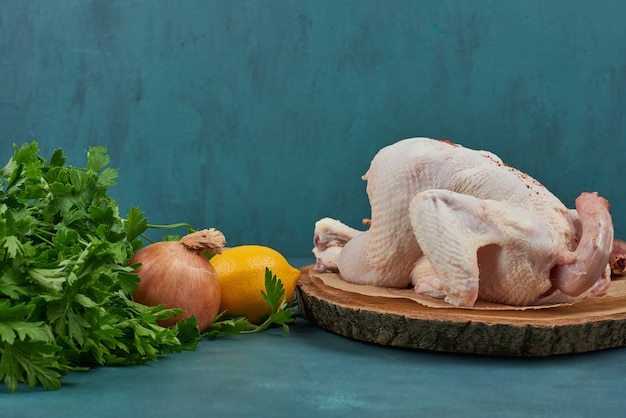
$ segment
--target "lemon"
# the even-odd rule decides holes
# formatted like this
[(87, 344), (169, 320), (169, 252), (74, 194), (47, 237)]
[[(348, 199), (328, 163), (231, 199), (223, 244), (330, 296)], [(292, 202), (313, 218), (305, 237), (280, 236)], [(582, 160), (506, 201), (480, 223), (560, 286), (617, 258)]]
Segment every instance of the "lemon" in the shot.
[(262, 296), (261, 291), (265, 291), (265, 270), (266, 266), (282, 282), (287, 303), (292, 300), (297, 282), (301, 274), (300, 270), (291, 266), (282, 254), (271, 248), (259, 245), (244, 245), (228, 248), (209, 259), (215, 269), (222, 291), (220, 312), (226, 310), (228, 315), (237, 316), (246, 316), (250, 322), (257, 324), (261, 323), (266, 315), (271, 314), (271, 309)]

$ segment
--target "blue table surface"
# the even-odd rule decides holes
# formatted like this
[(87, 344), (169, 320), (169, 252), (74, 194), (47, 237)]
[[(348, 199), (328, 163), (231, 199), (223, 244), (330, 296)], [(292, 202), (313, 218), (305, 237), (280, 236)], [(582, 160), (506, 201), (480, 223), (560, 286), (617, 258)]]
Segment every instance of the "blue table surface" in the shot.
[[(303, 319), (298, 319), (287, 335), (277, 328), (256, 335), (234, 336), (202, 341), (196, 351), (168, 355), (142, 366), (92, 368), (88, 371), (68, 373), (60, 391), (21, 388), (10, 395), (3, 385), (0, 389), (0, 417), (213, 417), (279, 417), (284, 416), (315, 417), (356, 416), (360, 417), (497, 416), (509, 417), (532, 416), (569, 417), (582, 416), (623, 416), (626, 404), (626, 349), (614, 349), (589, 353), (539, 358), (495, 358), (399, 349), (359, 342), (330, 333)], [(299, 259), (292, 260), (292, 265), (303, 265)]]

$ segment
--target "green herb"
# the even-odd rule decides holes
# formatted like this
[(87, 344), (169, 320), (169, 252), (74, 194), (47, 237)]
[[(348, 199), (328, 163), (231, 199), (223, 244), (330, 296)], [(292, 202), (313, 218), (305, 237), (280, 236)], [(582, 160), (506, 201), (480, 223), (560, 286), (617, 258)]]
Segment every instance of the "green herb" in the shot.
[(133, 207), (125, 221), (120, 218), (118, 205), (107, 193), (107, 188), (115, 184), (118, 171), (107, 167), (109, 160), (104, 147), (93, 147), (88, 150), (86, 169), (64, 165), (67, 159), (61, 150), (54, 151), (49, 161), (39, 156), (38, 144), (34, 142), (14, 149), (14, 154), (0, 173), (0, 326), (0, 379), (13, 392), (20, 382), (32, 387), (39, 384), (46, 388), (59, 389), (61, 377), (69, 370), (78, 370), (90, 365), (141, 364), (148, 360), (157, 360), (157, 355), (195, 348), (199, 337), (195, 317), (170, 328), (163, 328), (155, 322), (182, 312), (178, 309), (165, 309), (161, 306), (147, 307), (134, 302), (131, 297), (139, 280), (127, 263), (134, 250), (142, 245), (138, 237), (149, 227), (142, 213)]
[(263, 297), (265, 301), (271, 308), (271, 314), (259, 325), (252, 324), (246, 317), (239, 317), (222, 319), (224, 313), (220, 314), (214, 321), (209, 328), (203, 335), (207, 338), (214, 338), (222, 334), (248, 334), (261, 332), (272, 326), (281, 325), (285, 333), (289, 333), (289, 329), (288, 324), (295, 320), (295, 316), (290, 301), (284, 300), (285, 291), (282, 283), (266, 266), (265, 273), (265, 292), (261, 291)]
[[(119, 171), (108, 167), (109, 158), (104, 147), (93, 147), (88, 150), (86, 169), (66, 165), (66, 157), (60, 149), (55, 150), (49, 160), (40, 157), (37, 142), (14, 147), (14, 154), (4, 168), (0, 169), (0, 378), (12, 393), (21, 382), (31, 387), (40, 385), (48, 389), (59, 389), (62, 377), (70, 370), (84, 370), (93, 365), (113, 365), (142, 364), (163, 354), (195, 349), (201, 337), (214, 338), (221, 334), (246, 334), (259, 332), (278, 324), (287, 332), (295, 317), (290, 303), (283, 301), (284, 291), (281, 281), (266, 268), (265, 275), (266, 291), (262, 293), (272, 312), (262, 325), (253, 325), (244, 317), (223, 319), (222, 313), (204, 334), (200, 335), (196, 318), (192, 317), (170, 328), (161, 327), (156, 322), (184, 312), (179, 309), (166, 309), (162, 306), (148, 307), (134, 302), (131, 296), (136, 289), (139, 279), (128, 262), (135, 251), (143, 246), (146, 230), (185, 227), (192, 232), (190, 224), (152, 225), (138, 208), (132, 206), (125, 220), (120, 217), (118, 205), (107, 193), (107, 188), (114, 185)], [(171, 235), (164, 239), (172, 240), (181, 238)]]

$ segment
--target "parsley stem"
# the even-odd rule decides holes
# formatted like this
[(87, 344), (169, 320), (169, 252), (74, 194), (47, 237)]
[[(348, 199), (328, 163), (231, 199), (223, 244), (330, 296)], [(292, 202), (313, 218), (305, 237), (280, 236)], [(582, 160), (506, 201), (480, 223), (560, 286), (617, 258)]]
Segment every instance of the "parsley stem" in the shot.
[[(181, 222), (180, 223), (168, 224), (163, 225), (157, 224), (146, 224), (146, 229), (172, 229), (184, 227), (188, 229), (188, 233), (196, 232), (196, 231), (189, 223)], [(119, 219), (124, 223), (128, 222), (128, 220), (123, 218)]]
[[(41, 235), (42, 234), (38, 232), (50, 232), (48, 231), (43, 231), (41, 230), (37, 232), (33, 232), (33, 235), (39, 239), (47, 244), (52, 246), (53, 244), (54, 243), (50, 240)], [(55, 235), (53, 234), (51, 233), (51, 235)]]
[(195, 232), (195, 230), (187, 223), (176, 223), (174, 224), (162, 225), (152, 224), (148, 224), (147, 226), (148, 228), (157, 229), (172, 229), (181, 227), (185, 227), (188, 229), (189, 233)]

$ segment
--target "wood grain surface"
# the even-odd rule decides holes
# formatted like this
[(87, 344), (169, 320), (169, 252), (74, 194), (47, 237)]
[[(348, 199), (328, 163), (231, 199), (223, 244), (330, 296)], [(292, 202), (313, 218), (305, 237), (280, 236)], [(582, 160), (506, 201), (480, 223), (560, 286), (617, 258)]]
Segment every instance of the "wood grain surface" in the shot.
[(424, 306), (411, 300), (399, 298), (373, 297), (342, 290), (325, 285), (320, 279), (309, 274), (311, 266), (302, 267), (302, 276), (297, 287), (298, 306), (302, 314), (324, 329), (352, 339), (390, 346), (447, 352), (499, 356), (544, 356), (586, 352), (624, 346), (626, 342), (626, 281), (622, 278), (614, 281), (608, 296), (587, 299), (572, 305), (532, 310), (479, 310), (450, 308), (441, 309)]

